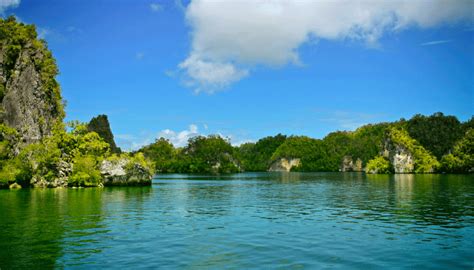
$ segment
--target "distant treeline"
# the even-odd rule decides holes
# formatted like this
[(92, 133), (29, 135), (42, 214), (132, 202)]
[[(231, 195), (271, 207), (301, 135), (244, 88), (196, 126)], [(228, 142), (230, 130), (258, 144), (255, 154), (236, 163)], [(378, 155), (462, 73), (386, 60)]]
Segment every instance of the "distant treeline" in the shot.
[(395, 171), (384, 151), (389, 151), (388, 143), (397, 146), (390, 151), (407, 151), (414, 160), (412, 172), (419, 173), (445, 172), (450, 173), (468, 173), (474, 168), (474, 118), (462, 123), (454, 116), (447, 116), (441, 113), (436, 113), (430, 116), (416, 115), (408, 120), (402, 119), (395, 122), (387, 123), (369, 124), (361, 127), (354, 131), (339, 131), (331, 133), (322, 139), (316, 139), (305, 136), (288, 136), (280, 134), (263, 138), (254, 143), (246, 143), (236, 147), (232, 146), (228, 139), (215, 135), (194, 137), (189, 140), (187, 146), (180, 148), (175, 148), (167, 139), (159, 138), (153, 143), (138, 150), (154, 163), (157, 172), (168, 173), (229, 173), (243, 171), (267, 171), (272, 164), (282, 159), (300, 159), (299, 165), (291, 168), (292, 171), (340, 171), (343, 160), (347, 156), (361, 161), (364, 168), (373, 172), (382, 173), (390, 173)]

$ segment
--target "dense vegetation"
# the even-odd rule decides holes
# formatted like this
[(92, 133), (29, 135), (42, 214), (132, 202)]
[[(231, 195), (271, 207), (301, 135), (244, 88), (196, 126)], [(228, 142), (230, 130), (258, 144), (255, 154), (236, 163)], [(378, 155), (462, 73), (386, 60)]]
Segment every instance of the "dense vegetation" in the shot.
[(365, 125), (352, 132), (340, 131), (331, 133), (322, 139), (316, 139), (304, 136), (287, 136), (280, 134), (263, 138), (255, 143), (246, 143), (233, 148), (228, 141), (217, 136), (201, 137), (192, 138), (186, 148), (174, 148), (172, 144), (165, 139), (161, 138), (154, 143), (138, 150), (154, 162), (158, 172), (209, 173), (217, 173), (241, 171), (267, 171), (273, 163), (277, 162), (281, 159), (298, 159), (302, 162), (297, 166), (290, 169), (294, 171), (340, 171), (343, 158), (348, 157), (354, 160), (359, 159), (367, 171), (378, 173), (391, 173), (395, 171), (388, 156), (384, 156), (384, 152), (390, 151), (394, 153), (403, 148), (413, 158), (413, 166), (408, 168), (408, 172), (421, 173), (446, 172), (455, 173), (465, 173), (474, 170), (473, 157), (473, 119), (462, 124), (455, 116), (446, 116), (441, 113), (436, 113), (431, 116), (416, 115), (409, 120), (401, 120), (396, 122)]
[(271, 159), (273, 154), (280, 145), (285, 142), (287, 136), (280, 134), (275, 135), (277, 136), (269, 136), (261, 139), (255, 143), (246, 143), (235, 149), (235, 155), (238, 160), (240, 160), (241, 166), (247, 171), (266, 171), (271, 164)]
[(0, 157), (0, 183), (6, 184), (15, 182), (23, 186), (28, 186), (31, 184), (55, 185), (54, 181), (67, 181), (67, 186), (100, 186), (102, 179), (100, 168), (101, 161), (122, 158), (128, 159), (131, 162), (139, 162), (144, 168), (152, 168), (152, 165), (138, 154), (134, 156), (127, 154), (123, 154), (119, 156), (111, 153), (109, 144), (95, 132), (88, 132), (87, 125), (76, 122), (70, 122), (68, 132), (62, 124), (57, 126), (51, 135), (36, 143), (30, 144), (19, 150), (19, 154), (14, 154), (14, 139), (16, 134), (15, 130), (9, 128), (4, 125), (0, 125), (0, 148), (7, 151), (2, 151)]
[(202, 136), (198, 136), (190, 139), (186, 147), (175, 149), (171, 143), (165, 139), (161, 138), (157, 140), (152, 144), (143, 148), (139, 152), (143, 153), (148, 158), (153, 161), (158, 172), (194, 173), (226, 173), (239, 172), (240, 168), (238, 163), (234, 157), (234, 150), (229, 141), (219, 136), (212, 135), (207, 137)]

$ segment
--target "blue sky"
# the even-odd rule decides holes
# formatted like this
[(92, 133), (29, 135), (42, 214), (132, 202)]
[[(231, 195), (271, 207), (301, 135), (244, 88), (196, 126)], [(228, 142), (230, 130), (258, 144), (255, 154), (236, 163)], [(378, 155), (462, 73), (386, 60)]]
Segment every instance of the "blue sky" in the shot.
[(363, 124), (409, 118), (417, 113), (430, 114), (439, 111), (456, 116), (463, 121), (473, 116), (474, 28), (471, 1), (434, 1), (440, 3), (436, 9), (406, 5), (381, 5), (374, 8), (373, 2), (362, 1), (357, 7), (364, 11), (355, 16), (353, 7), (311, 5), (299, 7), (268, 1), (253, 5), (245, 0), (232, 2), (228, 7), (224, 1), (108, 1), (10, 0), (0, 5), (3, 16), (14, 14), (23, 22), (37, 24), (39, 34), (46, 39), (56, 59), (61, 73), (58, 77), (67, 106), (67, 120), (87, 121), (97, 114), (108, 114), (118, 144), (127, 150), (153, 141), (157, 136), (165, 136), (181, 146), (188, 137), (197, 134), (220, 134), (231, 137), (233, 143), (256, 140), (262, 137), (278, 133), (304, 135), (319, 138), (334, 130), (352, 130)]

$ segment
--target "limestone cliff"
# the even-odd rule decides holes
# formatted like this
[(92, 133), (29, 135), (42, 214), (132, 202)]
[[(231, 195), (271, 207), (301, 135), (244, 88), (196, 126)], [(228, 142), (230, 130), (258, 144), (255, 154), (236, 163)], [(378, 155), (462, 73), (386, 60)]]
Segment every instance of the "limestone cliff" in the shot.
[(300, 165), (300, 159), (298, 158), (288, 159), (284, 158), (280, 158), (272, 164), (268, 170), (268, 171), (273, 172), (289, 172), (294, 167), (296, 167)]
[(356, 159), (354, 163), (352, 156), (344, 156), (342, 162), (341, 161), (340, 171), (343, 172), (359, 172), (364, 171), (362, 160), (359, 158)]
[(385, 158), (388, 159), (395, 173), (434, 173), (439, 166), (439, 163), (433, 155), (422, 146), (414, 139), (410, 137), (407, 131), (402, 128), (389, 128), (384, 141), (384, 149), (381, 155)]
[(13, 17), (4, 20), (0, 18), (0, 124), (3, 123), (17, 130), (20, 136), (20, 146), (38, 141), (51, 133), (55, 123), (61, 122), (64, 116), (63, 106), (59, 86), (55, 78), (58, 72), (53, 58), (44, 41), (38, 40), (34, 26), (17, 23)]
[(100, 137), (102, 137), (110, 146), (111, 152), (114, 153), (120, 153), (121, 149), (118, 147), (116, 145), (114, 138), (107, 115), (99, 115), (93, 118), (92, 118), (88, 125), (88, 130), (91, 131), (98, 133)]
[(385, 142), (385, 148), (382, 156), (388, 159), (395, 173), (414, 173), (414, 157), (412, 153), (408, 149), (402, 145), (393, 143), (392, 141), (387, 139)]

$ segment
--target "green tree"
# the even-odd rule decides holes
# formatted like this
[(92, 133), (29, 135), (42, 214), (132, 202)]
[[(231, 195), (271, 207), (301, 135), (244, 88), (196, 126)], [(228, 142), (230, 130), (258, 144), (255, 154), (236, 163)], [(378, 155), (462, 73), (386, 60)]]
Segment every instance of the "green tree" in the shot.
[(465, 173), (474, 171), (474, 129), (471, 128), (466, 132), (464, 137), (457, 142), (454, 147), (452, 153), (448, 154), (443, 157), (441, 162), (442, 166), (442, 171), (446, 172), (455, 173)]
[(154, 164), (157, 172), (172, 172), (172, 166), (171, 168), (172, 163), (176, 162), (177, 150), (175, 150), (172, 144), (167, 139), (163, 138), (159, 138), (153, 143), (140, 149), (139, 152), (143, 153), (145, 157), (151, 160)]
[(389, 161), (385, 158), (381, 156), (378, 156), (368, 161), (366, 168), (366, 172), (368, 173), (381, 174), (385, 174), (392, 173), (393, 169)]
[(240, 159), (242, 166), (245, 171), (266, 171), (269, 167), (272, 161), (271, 159), (273, 154), (278, 147), (285, 142), (287, 136), (280, 134), (275, 135), (277, 136), (270, 136), (263, 138), (259, 140), (255, 143), (246, 143), (236, 148), (236, 156)]
[(455, 116), (447, 116), (439, 112), (430, 116), (416, 115), (406, 122), (406, 128), (410, 136), (421, 144), (424, 148), (432, 153), (436, 158), (441, 159), (443, 155), (447, 154), (457, 141), (462, 137), (464, 133), (462, 124), (459, 121)]

